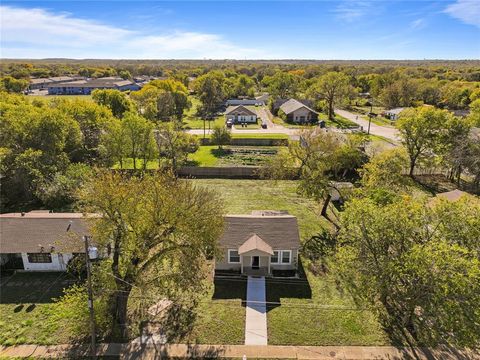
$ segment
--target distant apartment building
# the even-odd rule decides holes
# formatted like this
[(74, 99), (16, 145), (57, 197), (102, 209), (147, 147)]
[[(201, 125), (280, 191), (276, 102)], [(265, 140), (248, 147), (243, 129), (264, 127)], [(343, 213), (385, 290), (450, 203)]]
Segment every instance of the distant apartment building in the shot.
[(93, 90), (100, 89), (113, 89), (121, 91), (137, 91), (142, 87), (131, 80), (126, 80), (116, 77), (104, 77), (106, 78), (88, 79), (69, 81), (47, 85), (48, 93), (50, 95), (90, 95)]
[(34, 90), (47, 89), (47, 86), (50, 85), (82, 79), (78, 77), (62, 76), (58, 76), (60, 77), (38, 78), (34, 78), (30, 79), (30, 83), (29, 88), (30, 90)]

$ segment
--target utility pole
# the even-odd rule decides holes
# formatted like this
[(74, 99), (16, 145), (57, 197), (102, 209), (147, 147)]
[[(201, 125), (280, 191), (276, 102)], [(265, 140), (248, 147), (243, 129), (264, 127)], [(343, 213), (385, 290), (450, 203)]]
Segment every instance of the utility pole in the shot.
[(87, 275), (88, 299), (88, 304), (90, 319), (91, 341), (91, 355), (95, 360), (96, 356), (96, 348), (95, 341), (96, 343), (95, 327), (95, 323), (93, 301), (93, 295), (91, 277), (91, 267), (89, 255), (89, 237), (85, 235), (84, 237), (85, 247), (85, 256)]

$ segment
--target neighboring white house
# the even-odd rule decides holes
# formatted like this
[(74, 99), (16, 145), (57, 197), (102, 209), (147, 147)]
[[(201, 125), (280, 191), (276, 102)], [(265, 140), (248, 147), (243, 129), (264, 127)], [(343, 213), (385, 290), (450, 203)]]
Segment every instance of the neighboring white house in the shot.
[(215, 262), (215, 271), (232, 271), (250, 275), (261, 275), (274, 276), (276, 271), (288, 271), (294, 273), (298, 270), (298, 251), (300, 247), (299, 231), (296, 217), (291, 215), (284, 211), (253, 211), (251, 215), (225, 215), (225, 230), (219, 241), (219, 246), (223, 256)]
[(47, 209), (25, 213), (9, 213), (0, 215), (0, 236), (1, 240), (0, 253), (0, 265), (5, 269), (16, 269), (30, 271), (65, 271), (68, 263), (76, 254), (84, 253), (84, 247), (83, 236), (89, 234), (82, 213), (50, 213)]
[(243, 105), (238, 106), (230, 106), (226, 109), (225, 116), (227, 121), (231, 120), (235, 123), (257, 123), (257, 115), (255, 111), (249, 109)]

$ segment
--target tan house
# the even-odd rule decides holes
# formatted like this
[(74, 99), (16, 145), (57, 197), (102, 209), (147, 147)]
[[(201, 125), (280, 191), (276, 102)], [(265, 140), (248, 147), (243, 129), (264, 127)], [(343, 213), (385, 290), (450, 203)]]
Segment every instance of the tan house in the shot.
[(216, 261), (215, 269), (218, 270), (239, 272), (246, 275), (259, 275), (268, 276), (275, 275), (275, 270), (291, 270), (296, 271), (298, 267), (298, 253), (300, 246), (300, 241), (297, 221), (296, 217), (281, 211), (254, 211), (249, 215), (226, 215), (225, 220), (226, 225), (224, 233), (218, 242), (222, 252), (222, 257)]
[(249, 109), (243, 105), (239, 105), (237, 106), (230, 106), (227, 108), (225, 113), (226, 121), (232, 121), (235, 123), (257, 123), (257, 115), (255, 111)]
[(301, 123), (309, 123), (314, 122), (318, 120), (318, 114), (316, 111), (299, 101), (294, 99), (290, 99), (282, 104), (279, 109), (279, 116), (284, 118), (284, 120), (288, 122)]

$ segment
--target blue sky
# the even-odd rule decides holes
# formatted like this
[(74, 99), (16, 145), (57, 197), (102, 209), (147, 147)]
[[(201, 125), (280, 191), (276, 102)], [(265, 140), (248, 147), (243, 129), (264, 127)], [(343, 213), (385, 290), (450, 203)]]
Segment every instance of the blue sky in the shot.
[(168, 59), (355, 59), (480, 59), (480, 0), (422, 1), (267, 1), (189, 2), (143, 1), (13, 1), (4, 0), (1, 4), (1, 58), (41, 58), (54, 57), (77, 58)]

